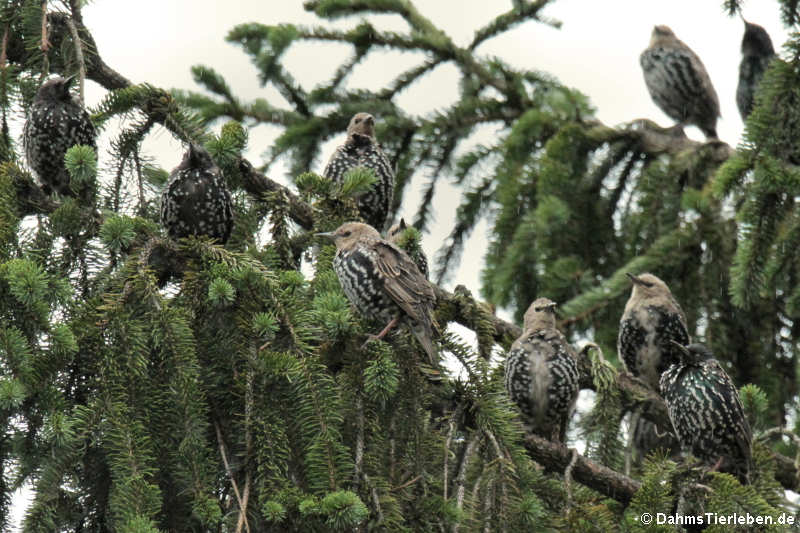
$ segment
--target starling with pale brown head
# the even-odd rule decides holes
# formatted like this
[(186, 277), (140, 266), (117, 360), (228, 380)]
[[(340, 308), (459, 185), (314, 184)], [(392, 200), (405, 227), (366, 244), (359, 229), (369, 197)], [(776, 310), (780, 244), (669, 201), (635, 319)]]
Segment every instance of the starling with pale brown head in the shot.
[(46, 192), (56, 191), (60, 194), (74, 196), (76, 192), (70, 186), (70, 177), (65, 167), (65, 155), (68, 149), (76, 145), (84, 145), (92, 147), (96, 151), (96, 131), (83, 105), (71, 95), (69, 90), (73, 77), (47, 80), (38, 90), (29, 112), (23, 131), (23, 141), (27, 162), (35, 173)]
[(231, 196), (221, 173), (206, 150), (191, 143), (180, 164), (171, 172), (170, 177), (161, 197), (161, 223), (167, 230), (170, 237), (176, 239), (191, 236), (206, 236), (224, 245), (230, 236), (233, 226), (233, 210)]
[(684, 313), (664, 282), (652, 274), (646, 273), (638, 276), (627, 274), (633, 284), (631, 295), (625, 307), (618, 334), (618, 354), (627, 371), (658, 391), (660, 376), (670, 365), (678, 361), (680, 351), (671, 341), (685, 345), (690, 342)]
[(358, 113), (352, 117), (347, 129), (347, 138), (344, 144), (338, 147), (328, 162), (322, 175), (337, 183), (342, 181), (346, 172), (357, 167), (369, 169), (374, 173), (377, 179), (371, 189), (358, 198), (359, 215), (370, 225), (380, 230), (384, 229), (394, 191), (395, 173), (389, 161), (375, 137), (375, 121), (373, 116), (367, 113)]
[(388, 231), (386, 235), (387, 241), (405, 250), (417, 266), (422, 274), (428, 279), (429, 273), (427, 258), (418, 241), (409, 236), (406, 231), (409, 227), (402, 217), (400, 222), (392, 226)]
[(720, 113), (719, 101), (709, 76), (701, 60), (687, 45), (677, 38), (670, 28), (663, 25), (654, 27), (649, 47), (642, 52), (640, 59), (646, 85), (653, 101), (662, 111), (680, 125), (697, 125), (708, 138), (717, 138), (716, 123)]
[(745, 21), (745, 32), (742, 40), (741, 49), (742, 57), (739, 68), (739, 77), (736, 96), (737, 105), (743, 121), (747, 119), (752, 109), (754, 102), (754, 96), (764, 72), (775, 54), (771, 40), (765, 29), (758, 25)]
[(381, 338), (400, 321), (408, 326), (427, 354), (431, 363), (435, 366), (437, 358), (433, 340), (436, 329), (434, 316), (435, 294), (431, 285), (404, 251), (383, 239), (375, 228), (363, 223), (351, 222), (343, 224), (334, 232), (317, 234), (334, 240), (337, 250), (332, 263), (345, 295), (363, 316), (380, 319), (388, 324), (375, 338)]
[(751, 448), (752, 433), (736, 388), (730, 378), (708, 349), (700, 343), (687, 346), (676, 345), (680, 358), (661, 375), (660, 390), (668, 409), (669, 416), (682, 448), (715, 469), (735, 475), (742, 483), (746, 483), (753, 466)]
[(526, 431), (536, 434), (555, 442), (565, 442), (568, 423), (575, 406), (579, 389), (579, 374), (576, 353), (556, 326), (555, 310), (556, 304), (547, 298), (539, 298), (533, 302), (525, 313), (523, 334), (513, 343), (506, 360), (505, 375), (505, 386), (510, 398), (516, 403), (522, 413)]

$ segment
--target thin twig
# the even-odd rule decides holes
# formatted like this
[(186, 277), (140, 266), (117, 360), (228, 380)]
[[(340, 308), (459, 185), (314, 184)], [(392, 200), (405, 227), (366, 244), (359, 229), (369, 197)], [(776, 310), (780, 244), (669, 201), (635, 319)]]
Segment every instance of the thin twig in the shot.
[[(244, 506), (242, 498), (228, 461), (224, 443), (219, 425), (215, 420), (214, 424), (219, 448), (225, 469), (228, 476), (231, 480), (232, 487), (241, 513), (243, 512)], [(249, 525), (247, 529), (249, 533)]]
[(572, 472), (577, 462), (579, 454), (576, 448), (571, 448), (572, 456), (570, 461), (564, 471), (564, 476), (565, 486), (567, 494), (567, 506), (571, 507), (573, 502), (572, 481)]
[(76, 24), (71, 18), (67, 18), (66, 23), (69, 29), (75, 50), (76, 61), (78, 64), (79, 90), (81, 104), (85, 99), (85, 84), (86, 70), (82, 44)]

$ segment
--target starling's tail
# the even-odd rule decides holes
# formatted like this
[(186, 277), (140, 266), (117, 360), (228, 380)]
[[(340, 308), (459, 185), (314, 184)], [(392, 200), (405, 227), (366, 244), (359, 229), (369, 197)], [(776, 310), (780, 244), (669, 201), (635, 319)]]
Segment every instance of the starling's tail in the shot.
[(418, 340), (427, 354), (430, 362), (434, 367), (438, 367), (438, 356), (437, 351), (433, 342), (433, 329), (431, 324), (420, 324), (412, 328), (412, 332)]

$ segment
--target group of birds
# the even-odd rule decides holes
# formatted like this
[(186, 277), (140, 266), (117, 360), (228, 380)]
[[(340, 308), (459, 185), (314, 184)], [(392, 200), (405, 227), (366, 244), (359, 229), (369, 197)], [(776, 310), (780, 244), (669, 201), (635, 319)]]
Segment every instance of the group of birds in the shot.
[[(714, 469), (733, 474), (744, 483), (748, 482), (752, 466), (751, 441), (752, 435), (735, 385), (707, 348), (700, 344), (691, 344), (684, 314), (667, 285), (652, 273), (637, 275), (628, 274), (633, 288), (620, 321), (617, 350), (625, 370), (661, 396), (666, 404), (671, 424), (681, 448)], [(509, 395), (519, 408), (527, 431), (563, 444), (579, 391), (578, 355), (556, 326), (555, 303), (545, 298), (537, 298), (525, 313), (523, 334), (513, 343), (506, 360), (505, 383)]]
[[(685, 317), (664, 282), (651, 274), (630, 277), (634, 286), (619, 327), (618, 353), (627, 371), (661, 394), (668, 408), (670, 420), (682, 447), (697, 457), (746, 480), (751, 467), (750, 430), (734, 384), (704, 346), (690, 344)], [(367, 113), (357, 113), (349, 122), (346, 141), (332, 155), (323, 173), (326, 178), (341, 183), (348, 171), (359, 166), (371, 170), (377, 178), (370, 190), (356, 199), (362, 222), (347, 222), (334, 231), (318, 234), (333, 241), (337, 250), (332, 264), (347, 299), (366, 317), (380, 320), (387, 325), (374, 338), (382, 338), (399, 323), (412, 331), (434, 366), (438, 363), (435, 342), (438, 327), (434, 318), (435, 290), (428, 280), (427, 260), (421, 252), (411, 256), (396, 244), (406, 228), (404, 220), (389, 229), (385, 239), (380, 233), (387, 221), (394, 190), (394, 169), (375, 137), (375, 118)], [(506, 359), (505, 384), (510, 398), (518, 405), (528, 431), (563, 443), (579, 389), (578, 355), (556, 326), (555, 302), (538, 297), (525, 313), (523, 335), (513, 344)], [(649, 47), (640, 55), (645, 81), (654, 102), (681, 126), (694, 124), (709, 138), (715, 138), (720, 103), (701, 60), (666, 26), (655, 26)], [(38, 90), (23, 131), (26, 157), (45, 191), (74, 196), (64, 162), (65, 151), (77, 144), (95, 147), (96, 132), (84, 107), (69, 94), (71, 78), (55, 78), (44, 83)], [(226, 244), (233, 229), (233, 202), (223, 176), (206, 150), (191, 143), (180, 164), (172, 171), (161, 197), (161, 223), (173, 239), (201, 234)], [(746, 22), (736, 102), (744, 119), (752, 108), (754, 91), (775, 50), (762, 27)]]
[[(677, 127), (694, 124), (710, 139), (717, 139), (716, 125), (720, 112), (719, 100), (708, 73), (699, 57), (665, 25), (658, 25), (653, 28), (650, 44), (640, 55), (640, 61), (646, 85), (653, 101), (665, 114), (677, 122)], [(745, 31), (741, 46), (742, 58), (740, 62), (736, 101), (742, 120), (746, 120), (753, 108), (755, 93), (764, 73), (775, 54), (771, 40), (767, 32), (759, 25), (745, 21)]]

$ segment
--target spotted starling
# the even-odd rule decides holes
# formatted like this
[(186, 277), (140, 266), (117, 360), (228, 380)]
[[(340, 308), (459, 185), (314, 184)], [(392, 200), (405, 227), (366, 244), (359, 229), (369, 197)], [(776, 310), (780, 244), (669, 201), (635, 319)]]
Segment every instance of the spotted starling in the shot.
[(633, 289), (622, 316), (618, 336), (618, 354), (627, 371), (641, 379), (657, 392), (660, 376), (671, 364), (677, 362), (680, 350), (669, 340), (673, 340), (685, 345), (690, 342), (684, 314), (665, 283), (654, 275), (646, 273), (639, 276), (627, 274), (633, 283)]
[(556, 327), (555, 310), (556, 304), (547, 298), (539, 298), (533, 302), (525, 313), (523, 334), (513, 344), (506, 359), (505, 378), (505, 387), (511, 399), (518, 405), (523, 417), (526, 430), (556, 442), (565, 442), (567, 426), (575, 405), (579, 389), (579, 376), (576, 353)]
[(436, 325), (433, 313), (435, 301), (435, 294), (432, 287), (408, 255), (398, 247), (382, 239), (379, 233), (371, 226), (356, 221), (344, 224), (332, 233), (321, 233), (317, 235), (333, 239), (337, 249), (333, 262), (333, 266), (345, 294), (362, 315), (387, 322), (386, 326), (375, 338), (380, 339), (399, 322), (405, 323), (416, 337), (429, 357), (431, 364), (436, 365), (436, 352), (433, 341)]
[(699, 58), (687, 45), (677, 38), (669, 27), (662, 25), (654, 27), (649, 47), (642, 52), (640, 59), (646, 85), (655, 104), (667, 115), (678, 122), (678, 126), (697, 125), (708, 138), (717, 138), (716, 124), (720, 111), (718, 98), (705, 67)]
[(739, 78), (736, 96), (737, 105), (743, 121), (747, 119), (752, 109), (754, 102), (754, 95), (765, 70), (775, 54), (771, 40), (765, 29), (761, 26), (744, 21), (745, 25), (745, 31), (741, 46), (742, 57), (739, 68)]
[(730, 378), (706, 347), (701, 344), (694, 344), (684, 347), (675, 342), (679, 355), (679, 360), (668, 368), (662, 375), (660, 381), (660, 390), (666, 404), (671, 422), (683, 449), (709, 465), (736, 476), (743, 483), (747, 483), (749, 474), (753, 467), (751, 452), (751, 429), (745, 416), (737, 390)]
[(223, 244), (227, 242), (233, 228), (233, 213), (231, 196), (219, 169), (214, 163), (208, 153), (200, 146), (191, 143), (180, 164), (171, 172), (170, 177), (161, 197), (161, 223), (167, 230), (170, 237), (176, 239), (191, 236), (206, 236), (216, 240)]
[(388, 230), (386, 240), (395, 245), (404, 249), (414, 262), (427, 280), (429, 275), (428, 262), (424, 252), (418, 242), (410, 242), (410, 239), (405, 239), (406, 245), (402, 247), (400, 243), (404, 241), (403, 237), (408, 226), (402, 217), (400, 222), (394, 225)]
[(76, 192), (70, 188), (70, 177), (66, 169), (64, 160), (67, 150), (75, 145), (88, 145), (96, 151), (96, 131), (91, 122), (88, 114), (80, 102), (71, 96), (69, 89), (74, 77), (64, 78), (58, 77), (47, 81), (39, 88), (24, 126), (23, 141), (27, 161), (47, 193), (55, 191), (61, 194), (74, 196)]
[(331, 157), (324, 171), (324, 176), (338, 183), (342, 181), (346, 172), (357, 167), (362, 167), (373, 171), (377, 179), (370, 190), (358, 197), (358, 206), (360, 215), (367, 223), (380, 230), (384, 228), (394, 190), (395, 174), (390, 162), (375, 138), (374, 127), (374, 117), (367, 113), (358, 113), (352, 117), (347, 129), (347, 141), (337, 148)]

